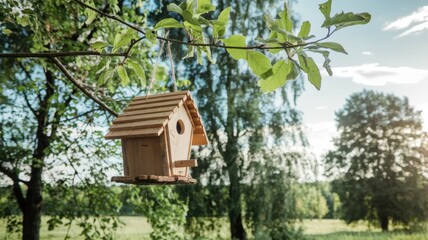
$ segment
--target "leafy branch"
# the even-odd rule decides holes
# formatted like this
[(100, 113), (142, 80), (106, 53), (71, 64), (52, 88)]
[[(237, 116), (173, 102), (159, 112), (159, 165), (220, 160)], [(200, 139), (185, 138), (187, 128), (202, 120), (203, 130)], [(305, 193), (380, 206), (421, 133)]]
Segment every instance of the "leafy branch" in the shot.
[[(332, 0), (326, 2), (319, 5), (321, 12), (324, 16), (325, 20), (321, 27), (328, 29), (325, 37), (311, 41), (315, 36), (310, 34), (311, 24), (307, 21), (303, 23), (297, 35), (293, 33), (294, 26), (286, 5), (284, 5), (284, 10), (279, 13), (279, 18), (273, 20), (267, 13), (264, 17), (266, 24), (270, 31), (269, 37), (265, 39), (261, 38), (254, 39), (261, 44), (253, 45), (246, 45), (247, 37), (239, 34), (224, 38), (231, 8), (227, 7), (221, 11), (217, 19), (206, 19), (204, 14), (215, 11), (216, 7), (212, 5), (210, 0), (187, 0), (178, 5), (174, 3), (168, 5), (166, 10), (176, 13), (181, 17), (181, 21), (171, 18), (165, 18), (158, 22), (153, 29), (144, 29), (126, 22), (115, 16), (100, 11), (94, 6), (78, 0), (71, 0), (85, 8), (89, 9), (88, 18), (95, 18), (97, 14), (117, 21), (129, 27), (153, 42), (157, 40), (187, 46), (189, 51), (184, 58), (190, 58), (196, 55), (198, 63), (202, 64), (202, 54), (206, 55), (209, 61), (214, 62), (211, 57), (211, 48), (225, 48), (234, 60), (242, 59), (246, 61), (254, 74), (260, 77), (259, 84), (263, 91), (270, 92), (282, 86), (289, 80), (295, 79), (303, 72), (307, 74), (309, 81), (319, 90), (321, 86), (321, 76), (319, 68), (313, 59), (306, 54), (309, 52), (321, 54), (325, 59), (323, 66), (330, 75), (332, 75), (329, 55), (331, 50), (347, 54), (345, 50), (339, 43), (331, 42), (323, 42), (337, 31), (346, 27), (361, 24), (367, 24), (372, 17), (367, 13), (339, 13), (331, 17), (331, 8)], [(171, 29), (183, 29), (187, 37), (187, 41), (158, 36), (156, 31), (160, 29)], [(276, 54), (282, 51), (286, 52), (286, 58), (273, 63), (265, 54), (253, 50), (267, 50), (272, 54)], [(207, 36), (207, 32), (211, 32), (211, 36)], [(209, 27), (212, 31), (206, 31)]]
[[(361, 24), (367, 24), (371, 17), (369, 13), (338, 13), (331, 17), (331, 8), (332, 0), (328, 0), (318, 6), (325, 19), (321, 27), (326, 28), (327, 32), (326, 36), (316, 40), (314, 35), (310, 35), (311, 23), (307, 21), (303, 22), (297, 35), (293, 32), (294, 26), (286, 4), (276, 19), (266, 14), (264, 18), (266, 26), (270, 31), (268, 38), (257, 38), (250, 41), (260, 43), (253, 45), (247, 45), (247, 37), (239, 34), (223, 37), (227, 32), (227, 27), (231, 10), (230, 6), (220, 11), (216, 19), (206, 19), (207, 13), (217, 10), (210, 0), (187, 0), (178, 5), (173, 2), (166, 7), (168, 11), (178, 14), (179, 19), (169, 18), (162, 19), (151, 29), (145, 29), (127, 22), (116, 16), (97, 9), (93, 1), (70, 0), (83, 7), (86, 18), (85, 24), (90, 25), (98, 15), (118, 22), (128, 28), (115, 34), (113, 44), (102, 41), (92, 43), (91, 48), (95, 51), (14, 53), (0, 53), (0, 58), (50, 58), (72, 83), (78, 87), (81, 91), (115, 116), (116, 113), (77, 82), (73, 78), (57, 58), (71, 56), (95, 56), (106, 57), (99, 65), (97, 73), (99, 85), (106, 83), (112, 93), (115, 89), (109, 80), (116, 75), (121, 79), (122, 86), (127, 86), (131, 81), (127, 71), (134, 73), (139, 78), (142, 87), (146, 81), (146, 67), (136, 55), (138, 54), (132, 49), (145, 38), (152, 43), (160, 42), (187, 46), (187, 53), (184, 58), (196, 58), (201, 65), (205, 55), (209, 61), (214, 62), (211, 56), (211, 48), (225, 49), (233, 59), (246, 61), (252, 72), (259, 77), (259, 84), (262, 91), (269, 92), (285, 85), (287, 81), (296, 79), (303, 73), (307, 75), (309, 82), (319, 90), (321, 86), (321, 76), (319, 68), (309, 53), (321, 54), (325, 60), (322, 66), (332, 76), (329, 56), (331, 51), (347, 54), (345, 50), (339, 43), (331, 42), (323, 42), (336, 32), (346, 27)], [(184, 41), (157, 35), (157, 31), (161, 29), (181, 29), (188, 39)], [(124, 57), (120, 61), (115, 63), (113, 69), (109, 68), (112, 61), (111, 57)], [(279, 54), (279, 60), (272, 60), (268, 57)], [(156, 71), (150, 74), (156, 75)]]
[(118, 116), (118, 113), (117, 113), (103, 102), (94, 95), (88, 91), (87, 91), (85, 87), (80, 84), (68, 71), (62, 63), (56, 58), (51, 58), (51, 59), (55, 64), (67, 78), (74, 85), (80, 90), (87, 96), (95, 102), (101, 107), (107, 111), (111, 114), (116, 117)]

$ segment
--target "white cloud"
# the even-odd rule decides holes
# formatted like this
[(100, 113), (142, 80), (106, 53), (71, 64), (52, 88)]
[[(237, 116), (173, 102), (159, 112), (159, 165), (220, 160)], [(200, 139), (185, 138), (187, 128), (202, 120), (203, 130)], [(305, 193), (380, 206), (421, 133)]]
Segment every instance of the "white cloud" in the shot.
[(416, 11), (407, 16), (402, 17), (386, 25), (383, 30), (385, 31), (392, 30), (403, 30), (408, 29), (395, 37), (398, 38), (408, 35), (413, 34), (417, 34), (425, 30), (428, 30), (428, 6), (423, 6)]
[(314, 123), (310, 124), (306, 124), (306, 135), (312, 151), (320, 160), (321, 156), (325, 154), (329, 150), (333, 150), (333, 144), (332, 140), (337, 134), (335, 123), (334, 121), (326, 121), (322, 122)]
[(362, 55), (371, 56), (375, 54), (369, 51), (364, 51), (363, 50)]
[(370, 64), (365, 64), (358, 66), (352, 66), (332, 68), (333, 72), (333, 76), (347, 78), (351, 78), (356, 83), (372, 86), (381, 86), (385, 85), (389, 83), (398, 84), (415, 84), (425, 79), (428, 79), (428, 70), (424, 69), (419, 69), (408, 67), (400, 66), (402, 67), (396, 67), (382, 66), (377, 63), (372, 63)]

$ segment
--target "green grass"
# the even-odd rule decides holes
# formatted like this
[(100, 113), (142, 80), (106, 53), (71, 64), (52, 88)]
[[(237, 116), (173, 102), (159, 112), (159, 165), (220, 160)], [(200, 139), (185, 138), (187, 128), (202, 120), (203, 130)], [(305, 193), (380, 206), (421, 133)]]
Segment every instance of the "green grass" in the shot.
[[(128, 217), (120, 217), (120, 220), (125, 224), (120, 226), (115, 235), (116, 239), (121, 240), (144, 239), (149, 239), (149, 235), (152, 230), (151, 226), (147, 222), (145, 218), (141, 217)], [(42, 221), (41, 232), (41, 239), (53, 240), (57, 240), (64, 239), (68, 231), (68, 227), (61, 226), (52, 231), (48, 231), (46, 222), (48, 219), (48, 217), (43, 217)], [(12, 234), (6, 235), (6, 222), (0, 219), (0, 240), (6, 239), (11, 240), (17, 239), (21, 239), (21, 234)], [(70, 239), (83, 240), (84, 238), (79, 235), (81, 231), (79, 227), (75, 223), (70, 227), (69, 233)]]
[(409, 233), (398, 230), (393, 230), (389, 232), (385, 233), (381, 232), (380, 229), (374, 228), (368, 228), (367, 224), (362, 222), (356, 224), (348, 225), (344, 222), (340, 220), (304, 220), (301, 226), (302, 226), (308, 239), (311, 240), (428, 240), (428, 232)]
[[(405, 232), (393, 231), (384, 234), (377, 229), (371, 229), (367, 227), (367, 224), (362, 223), (351, 225), (346, 225), (343, 221), (337, 220), (304, 220), (300, 225), (305, 231), (306, 236), (310, 240), (428, 240), (428, 233), (414, 233), (410, 234)], [(120, 219), (125, 224), (119, 228), (115, 235), (116, 238), (120, 240), (149, 239), (149, 235), (152, 229), (144, 217), (121, 217)], [(68, 230), (66, 227), (59, 227), (52, 231), (47, 231), (46, 221), (48, 218), (44, 216), (41, 232), (41, 239), (56, 240), (63, 239)], [(5, 222), (0, 219), (0, 240), (7, 239), (21, 239), (19, 234), (6, 235)], [(84, 239), (79, 236), (80, 230), (76, 225), (72, 225), (70, 229), (70, 235), (71, 239)], [(221, 236), (228, 236), (228, 232), (227, 228), (222, 229)], [(218, 233), (208, 233), (213, 236), (217, 236)], [(217, 237), (213, 237), (215, 240)]]

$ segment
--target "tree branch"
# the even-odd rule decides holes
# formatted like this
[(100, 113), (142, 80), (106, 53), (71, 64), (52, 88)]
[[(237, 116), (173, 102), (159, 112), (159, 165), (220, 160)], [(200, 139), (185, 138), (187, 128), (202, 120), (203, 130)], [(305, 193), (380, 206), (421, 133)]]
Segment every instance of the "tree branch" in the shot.
[[(331, 36), (335, 31), (331, 32), (329, 28), (327, 35), (323, 38), (311, 42), (296, 44), (283, 43), (281, 46), (270, 47), (266, 47), (266, 44), (262, 44), (253, 46), (244, 46), (246, 47), (238, 46), (229, 46), (212, 43), (195, 43), (191, 41), (187, 42), (175, 39), (165, 38), (167, 37), (156, 36), (157, 39), (178, 44), (190, 46), (205, 47), (211, 47), (227, 49), (244, 49), (248, 50), (255, 49), (263, 50), (276, 49), (285, 49), (294, 48), (298, 47), (305, 46), (319, 42)], [(103, 12), (94, 7), (91, 6), (79, 0), (71, 0), (77, 3), (83, 7), (90, 9), (105, 17), (115, 20), (127, 26), (144, 35), (147, 33), (142, 29), (127, 22), (117, 17)], [(155, 33), (155, 31), (152, 32)]]
[(7, 53), (0, 53), (0, 58), (41, 58), (58, 57), (79, 56), (113, 56), (126, 57), (128, 53), (101, 53), (93, 51), (72, 51), (70, 52), (45, 52), (31, 53), (27, 52)]
[(80, 90), (88, 97), (98, 104), (99, 106), (107, 111), (111, 114), (116, 117), (118, 116), (118, 113), (117, 113), (103, 102), (85, 88), (75, 79), (73, 77), (68, 71), (65, 67), (57, 58), (53, 57), (52, 60), (55, 64), (67, 78), (68, 80)]

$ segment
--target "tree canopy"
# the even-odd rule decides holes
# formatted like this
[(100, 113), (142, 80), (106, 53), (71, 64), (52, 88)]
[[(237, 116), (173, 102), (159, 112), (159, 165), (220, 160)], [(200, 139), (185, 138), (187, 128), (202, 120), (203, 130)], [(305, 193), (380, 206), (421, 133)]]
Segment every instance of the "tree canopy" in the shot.
[[(212, 124), (212, 139), (216, 140), (216, 124), (226, 121), (225, 129), (233, 144), (218, 142), (216, 146), (229, 162), (228, 173), (233, 179), (231, 199), (240, 201), (239, 182), (241, 178), (237, 163), (242, 157), (237, 148), (240, 135), (235, 133), (254, 116), (242, 110), (244, 106), (261, 108), (260, 91), (271, 92), (305, 73), (312, 84), (319, 89), (321, 85), (321, 76), (319, 68), (308, 54), (312, 53), (321, 54), (325, 59), (323, 66), (331, 75), (329, 51), (346, 52), (340, 44), (326, 41), (332, 34), (346, 27), (370, 22), (370, 15), (366, 13), (345, 13), (331, 14), (331, 0), (320, 5), (320, 10), (325, 19), (322, 26), (327, 32), (325, 37), (317, 38), (310, 34), (311, 24), (304, 21), (297, 34), (287, 4), (274, 16), (264, 15), (264, 23), (268, 30), (259, 35), (247, 34), (249, 27), (235, 28), (229, 21), (237, 16), (233, 7), (223, 3), (219, 10), (208, 0), (189, 0), (179, 3), (170, 3), (167, 7), (169, 16), (152, 24), (147, 19), (151, 1), (95, 0), (49, 0), (45, 1), (29, 0), (3, 0), (0, 5), (0, 130), (0, 172), (8, 178), (3, 183), (11, 186), (13, 195), (23, 215), (23, 239), (38, 239), (43, 205), (43, 193), (51, 194), (53, 198), (68, 200), (62, 205), (64, 211), (51, 218), (50, 227), (75, 221), (81, 221), (82, 234), (87, 238), (108, 238), (109, 231), (117, 227), (117, 219), (110, 220), (105, 211), (117, 212), (118, 197), (105, 186), (105, 178), (108, 171), (114, 168), (109, 160), (118, 154), (117, 145), (104, 143), (99, 127), (107, 126), (112, 117), (134, 96), (143, 92), (162, 91), (188, 85), (190, 81), (175, 81), (174, 60), (170, 50), (171, 43), (187, 49), (186, 58), (196, 57), (198, 63), (204, 64), (208, 61), (229, 62), (219, 72), (228, 76), (219, 81), (207, 82), (200, 94), (205, 101), (213, 99), (216, 91), (202, 93), (216, 84), (221, 91), (226, 90), (226, 98), (230, 113), (219, 110), (217, 117), (209, 120)], [(239, 67), (246, 64), (254, 75), (244, 78), (253, 80), (251, 90), (243, 87), (246, 83), (232, 77), (236, 72), (227, 66)], [(169, 54), (172, 85), (169, 84), (165, 66), (159, 63), (164, 47)], [(270, 128), (278, 129), (284, 112), (269, 115), (272, 119)], [(262, 138), (260, 126), (255, 120), (253, 137), (247, 139)], [(242, 218), (239, 206), (234, 206), (233, 218)], [(230, 56), (211, 53), (215, 49), (226, 50)], [(86, 223), (92, 214), (97, 217), (93, 224)], [(298, 119), (296, 113), (281, 122)], [(236, 220), (234, 229), (242, 228)], [(254, 95), (257, 99), (246, 104)], [(83, 196), (72, 190), (80, 189)], [(178, 207), (176, 212), (183, 213), (183, 209)], [(17, 217), (9, 213), (8, 218)], [(154, 190), (145, 192), (162, 193)]]
[(407, 98), (400, 98), (391, 94), (385, 94), (372, 91), (365, 91), (354, 94), (348, 98), (343, 108), (336, 113), (336, 119), (339, 136), (333, 140), (335, 148), (326, 155), (326, 163), (330, 174), (336, 178), (333, 184), (333, 190), (338, 192), (342, 202), (343, 218), (348, 222), (367, 220), (379, 224), (382, 229), (387, 232), (390, 220), (394, 223), (408, 225), (422, 221), (427, 218), (428, 188), (427, 176), (428, 146), (427, 134), (422, 130), (422, 122), (421, 113), (410, 106)]

